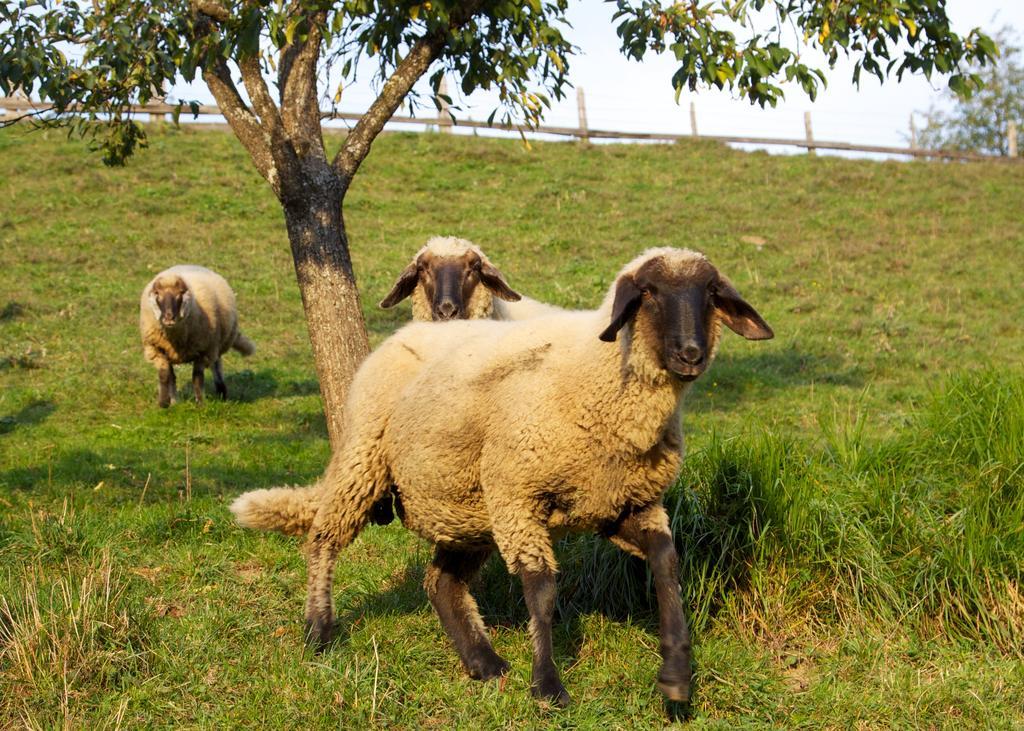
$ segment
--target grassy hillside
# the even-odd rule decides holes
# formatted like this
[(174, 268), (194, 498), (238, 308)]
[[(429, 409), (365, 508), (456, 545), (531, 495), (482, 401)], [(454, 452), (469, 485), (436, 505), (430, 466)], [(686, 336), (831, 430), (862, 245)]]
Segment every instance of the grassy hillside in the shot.
[[(431, 235), (450, 232), (479, 242), (518, 290), (567, 307), (595, 306), (622, 264), (649, 245), (685, 246), (704, 250), (775, 329), (776, 340), (755, 344), (727, 334), (715, 365), (688, 396), (684, 424), (689, 449), (682, 476), (667, 497), (683, 559), (683, 587), (695, 637), (695, 700), (690, 708), (666, 708), (653, 683), (658, 665), (657, 623), (643, 567), (590, 536), (564, 542), (555, 656), (575, 704), (565, 712), (542, 708), (529, 697), (529, 641), (521, 593), (496, 560), (486, 566), (477, 592), (497, 650), (514, 665), (506, 684), (478, 684), (465, 677), (420, 587), (430, 548), (396, 525), (368, 529), (339, 560), (336, 587), (341, 637), (319, 657), (302, 650), (304, 566), (297, 541), (234, 528), (225, 505), (243, 489), (313, 481), (330, 453), (279, 205), (232, 137), (224, 133), (164, 129), (126, 169), (108, 170), (84, 146), (57, 133), (0, 132), (0, 727), (258, 727), (649, 728), (690, 717), (696, 726), (944, 727), (1024, 725), (1024, 244), (1021, 166), (875, 162), (741, 153), (710, 144), (587, 147), (430, 135), (387, 135), (377, 142), (347, 200), (346, 215), (366, 316), (376, 343), (409, 317), (407, 306), (384, 312), (375, 306), (414, 251)], [(202, 263), (224, 274), (238, 292), (243, 330), (258, 344), (255, 357), (224, 359), (230, 401), (156, 409), (156, 373), (142, 358), (136, 325), (139, 292), (156, 271), (176, 262)]]

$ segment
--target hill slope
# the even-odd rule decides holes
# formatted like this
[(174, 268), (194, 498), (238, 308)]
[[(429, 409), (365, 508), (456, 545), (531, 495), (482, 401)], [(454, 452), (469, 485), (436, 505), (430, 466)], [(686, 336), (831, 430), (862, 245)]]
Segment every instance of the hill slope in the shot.
[[(670, 500), (684, 557), (684, 590), (695, 627), (697, 694), (692, 713), (701, 722), (849, 725), (1012, 725), (1024, 723), (1023, 643), (1024, 395), (1022, 168), (1018, 166), (875, 162), (741, 153), (711, 144), (584, 147), (398, 133), (379, 139), (346, 202), (346, 219), (374, 342), (408, 319), (408, 310), (380, 311), (374, 305), (429, 235), (454, 233), (479, 243), (520, 291), (567, 307), (595, 306), (621, 264), (649, 245), (687, 246), (705, 251), (775, 328), (776, 340), (758, 345), (727, 335), (716, 364), (688, 399), (684, 424), (691, 455)], [(484, 571), (480, 602), (514, 671), (504, 690), (466, 679), (419, 587), (429, 549), (396, 526), (368, 530), (339, 561), (337, 588), (342, 638), (320, 658), (302, 652), (303, 563), (294, 541), (243, 532), (231, 524), (225, 503), (242, 489), (312, 481), (326, 464), (328, 449), (300, 303), (278, 204), (232, 137), (223, 133), (163, 129), (126, 169), (105, 169), (83, 146), (55, 133), (0, 132), (0, 564), (0, 725), (243, 725), (652, 727), (667, 718), (654, 686), (658, 640), (641, 567), (585, 536), (563, 545), (562, 604), (556, 655), (577, 705), (565, 713), (546, 713), (528, 698), (529, 644), (519, 589), (495, 562)], [(242, 327), (260, 348), (252, 360), (224, 359), (231, 402), (155, 409), (156, 375), (141, 358), (136, 323), (138, 293), (154, 272), (181, 261), (204, 264), (224, 274), (238, 294)]]

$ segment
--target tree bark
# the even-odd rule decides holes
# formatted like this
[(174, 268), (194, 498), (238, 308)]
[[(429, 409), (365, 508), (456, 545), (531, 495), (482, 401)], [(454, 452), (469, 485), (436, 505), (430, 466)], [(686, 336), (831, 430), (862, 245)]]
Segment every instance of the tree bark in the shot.
[(310, 161), (306, 167), (303, 195), (282, 197), (282, 201), (297, 278), (301, 294), (321, 392), (326, 422), (332, 449), (337, 449), (341, 444), (345, 398), (354, 373), (369, 351), (368, 339), (349, 252), (342, 211), (343, 190), (341, 180), (324, 161)]

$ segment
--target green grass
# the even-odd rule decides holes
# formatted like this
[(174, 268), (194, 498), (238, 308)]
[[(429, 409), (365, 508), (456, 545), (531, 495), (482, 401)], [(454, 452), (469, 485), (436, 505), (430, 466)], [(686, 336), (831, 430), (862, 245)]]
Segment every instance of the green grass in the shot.
[[(645, 568), (594, 537), (576, 537), (563, 543), (556, 656), (575, 704), (565, 712), (543, 708), (529, 697), (529, 641), (521, 593), (497, 560), (487, 564), (477, 592), (497, 648), (514, 666), (504, 687), (467, 680), (420, 588), (429, 547), (395, 525), (367, 530), (339, 560), (336, 588), (341, 635), (326, 654), (310, 655), (300, 641), (305, 569), (297, 541), (236, 529), (225, 505), (243, 489), (313, 481), (330, 452), (279, 204), (227, 133), (162, 130), (125, 170), (107, 170), (84, 146), (55, 133), (0, 132), (0, 727), (146, 727), (651, 728), (689, 717), (694, 727), (1019, 727), (1024, 725), (1024, 306), (1024, 221), (1019, 214), (1024, 172), (1016, 166), (875, 162), (740, 153), (710, 144), (585, 147), (432, 135), (387, 135), (379, 140), (346, 201), (346, 217), (372, 339), (377, 343), (409, 315), (374, 307), (411, 255), (432, 234), (454, 233), (480, 243), (518, 290), (569, 307), (595, 306), (621, 264), (649, 245), (687, 246), (704, 250), (776, 329), (776, 340), (760, 344), (727, 335), (715, 365), (688, 396), (684, 426), (689, 448), (681, 479), (667, 497), (682, 555), (684, 593), (695, 636), (695, 700), (690, 709), (667, 708), (653, 685), (658, 665), (657, 621)], [(256, 356), (224, 361), (231, 401), (156, 409), (156, 372), (142, 360), (136, 325), (138, 293), (155, 271), (177, 262), (200, 262), (226, 275), (238, 293), (243, 330), (258, 344)]]

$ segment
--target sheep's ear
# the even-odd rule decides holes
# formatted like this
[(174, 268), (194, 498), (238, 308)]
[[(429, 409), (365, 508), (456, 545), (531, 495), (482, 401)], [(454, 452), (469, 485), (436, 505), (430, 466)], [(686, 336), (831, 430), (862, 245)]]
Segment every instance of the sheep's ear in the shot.
[(182, 317), (192, 311), (191, 310), (194, 301), (194, 297), (191, 289), (186, 289), (181, 296), (181, 311)]
[(615, 341), (619, 330), (636, 315), (641, 303), (642, 293), (631, 276), (627, 275), (620, 278), (616, 286), (616, 290), (614, 299), (610, 324), (599, 336), (600, 340), (607, 342)]
[(751, 305), (746, 302), (729, 282), (722, 278), (716, 288), (712, 298), (717, 311), (723, 322), (732, 330), (745, 338), (752, 340), (764, 340), (773, 338), (774, 334), (773, 330)]
[(495, 267), (486, 261), (481, 263), (480, 275), (481, 281), (494, 295), (506, 301), (520, 301), (521, 295), (510, 288), (500, 271)]
[(379, 303), (379, 307), (386, 309), (392, 307), (402, 300), (411, 295), (415, 288), (418, 282), (418, 269), (417, 262), (413, 261), (401, 274), (392, 289), (384, 299)]

